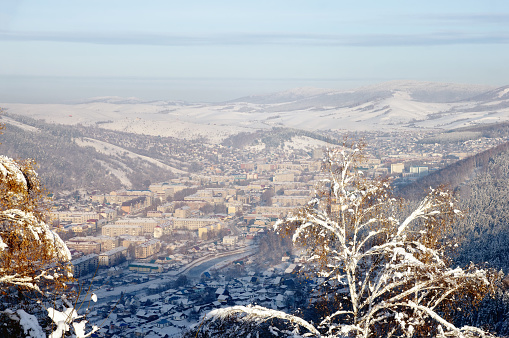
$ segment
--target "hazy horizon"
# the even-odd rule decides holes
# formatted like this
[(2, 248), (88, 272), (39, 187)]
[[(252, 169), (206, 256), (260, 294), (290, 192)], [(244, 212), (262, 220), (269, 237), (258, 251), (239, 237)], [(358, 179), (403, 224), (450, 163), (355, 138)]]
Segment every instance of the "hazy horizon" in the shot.
[(103, 78), (83, 77), (19, 76), (3, 77), (7, 80), (0, 86), (0, 103), (70, 103), (94, 97), (110, 96), (129, 97), (135, 97), (140, 99), (214, 103), (237, 99), (244, 96), (259, 95), (305, 87), (309, 87), (342, 90), (354, 89), (366, 85), (386, 82), (378, 79), (246, 79), (224, 78), (147, 78), (125, 77), (107, 77)]
[(449, 83), (464, 85), (494, 87), (503, 87), (509, 83), (492, 84), (486, 83), (466, 83), (439, 81), (423, 81), (412, 79), (271, 79), (182, 79), (160, 78), (106, 78), (25, 76), (8, 78), (0, 87), (0, 103), (43, 104), (59, 104), (78, 103), (85, 100), (98, 97), (115, 97), (129, 98), (133, 97), (142, 100), (181, 101), (191, 103), (221, 103), (249, 96), (255, 96), (287, 91), (298, 88), (320, 88), (334, 90), (354, 90), (362, 87), (394, 81), (407, 81)]
[(338, 1), (281, 1), (233, 2), (225, 0), (181, 2), (153, 1), (142, 3), (135, 1), (26, 1), (3, 1), (0, 16), (0, 41), (3, 51), (0, 55), (0, 102), (69, 102), (95, 96), (136, 96), (144, 99), (181, 100), (199, 102), (216, 102), (299, 87), (318, 87), (336, 89), (348, 89), (370, 84), (402, 79), (423, 81), (476, 84), (499, 86), (506, 85), (509, 74), (506, 57), (509, 53), (509, 3), (501, 0), (478, 2), (453, 1), (403, 2), (395, 0), (347, 3)]

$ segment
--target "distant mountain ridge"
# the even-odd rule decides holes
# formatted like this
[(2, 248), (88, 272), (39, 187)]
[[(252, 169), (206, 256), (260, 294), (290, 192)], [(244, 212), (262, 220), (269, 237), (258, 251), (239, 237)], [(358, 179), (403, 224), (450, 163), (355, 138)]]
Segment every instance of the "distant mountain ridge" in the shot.
[(356, 89), (344, 90), (336, 90), (321, 88), (308, 87), (296, 88), (285, 91), (262, 95), (256, 95), (239, 98), (228, 102), (242, 102), (264, 104), (285, 103), (283, 102), (314, 99), (327, 97), (348, 98), (357, 98), (361, 95), (365, 95), (372, 98), (385, 98), (390, 97), (391, 93), (399, 91), (408, 92), (413, 99), (425, 102), (453, 102), (468, 99), (494, 89), (493, 86), (465, 84), (443, 83), (395, 80), (374, 85), (360, 87)]
[(509, 100), (509, 85), (501, 87), (489, 91), (479, 95), (472, 98), (473, 101), (482, 101), (503, 100)]
[(74, 102), (74, 104), (83, 104), (98, 103), (121, 104), (145, 104), (166, 105), (183, 105), (187, 104), (183, 101), (174, 101), (152, 100), (144, 100), (140, 98), (134, 97), (105, 96), (98, 97), (93, 97)]
[(491, 86), (411, 81), (393, 81), (349, 90), (341, 90), (310, 88), (300, 88), (264, 95), (249, 96), (226, 102), (209, 104), (159, 100), (146, 101), (135, 98), (105, 97), (94, 98), (73, 104), (0, 104), (10, 114), (23, 115), (53, 123), (73, 125), (100, 125), (104, 129), (157, 136), (165, 136), (191, 140), (204, 139), (210, 143), (219, 143), (231, 136), (241, 133), (274, 128), (291, 128), (309, 131), (328, 130), (362, 131), (378, 130), (393, 131), (403, 129), (407, 130), (440, 129), (446, 130), (483, 124), (509, 121), (509, 86), (497, 88)]

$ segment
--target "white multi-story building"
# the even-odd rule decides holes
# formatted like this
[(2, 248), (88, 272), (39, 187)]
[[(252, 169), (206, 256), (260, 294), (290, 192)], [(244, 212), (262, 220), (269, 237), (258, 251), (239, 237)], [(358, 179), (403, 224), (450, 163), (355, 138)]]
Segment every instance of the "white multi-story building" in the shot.
[(226, 245), (233, 245), (237, 243), (238, 241), (238, 236), (227, 236), (223, 237), (223, 244)]
[(84, 223), (92, 219), (99, 220), (100, 216), (97, 212), (65, 211), (52, 211), (50, 214), (50, 218), (52, 221), (57, 220), (61, 222), (80, 223)]
[(141, 226), (142, 228), (143, 233), (153, 233), (156, 226), (160, 225), (165, 222), (164, 220), (151, 218), (126, 218), (124, 219), (116, 220), (115, 225), (120, 225), (120, 226), (124, 225), (133, 226)]
[(104, 225), (101, 230), (103, 236), (108, 236), (112, 237), (124, 235), (139, 236), (140, 236), (144, 233), (143, 231), (143, 227), (140, 225), (135, 225), (113, 224), (107, 224), (109, 225)]
[(220, 219), (206, 218), (174, 218), (173, 220), (173, 224), (174, 228), (179, 229), (193, 230), (197, 230), (201, 227), (221, 222), (218, 220)]

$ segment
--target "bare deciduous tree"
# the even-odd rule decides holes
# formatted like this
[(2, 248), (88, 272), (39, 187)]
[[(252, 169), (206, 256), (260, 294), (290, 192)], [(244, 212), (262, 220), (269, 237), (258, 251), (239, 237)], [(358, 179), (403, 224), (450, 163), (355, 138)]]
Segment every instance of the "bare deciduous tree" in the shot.
[[(490, 289), (490, 273), (472, 265), (466, 268), (451, 268), (445, 251), (454, 243), (446, 237), (457, 215), (461, 213), (455, 206), (452, 194), (444, 189), (433, 189), (407, 217), (398, 217), (401, 213), (400, 202), (392, 197), (390, 183), (384, 180), (368, 181), (356, 167), (362, 162), (362, 150), (355, 147), (344, 147), (327, 151), (322, 166), (330, 177), (320, 183), (314, 198), (294, 215), (276, 223), (275, 229), (292, 236), (293, 242), (305, 250), (306, 270), (316, 278), (320, 277), (328, 288), (327, 307), (333, 310), (323, 316), (316, 327), (300, 319), (283, 316), (277, 311), (255, 307), (225, 309), (211, 313), (202, 327), (227, 318), (257, 319), (278, 318), (285, 319), (305, 329), (314, 336), (339, 337), (482, 337), (490, 335), (479, 328), (465, 326), (460, 328), (452, 324), (448, 314), (466, 302), (478, 302)], [(239, 315), (243, 310), (247, 315)]]

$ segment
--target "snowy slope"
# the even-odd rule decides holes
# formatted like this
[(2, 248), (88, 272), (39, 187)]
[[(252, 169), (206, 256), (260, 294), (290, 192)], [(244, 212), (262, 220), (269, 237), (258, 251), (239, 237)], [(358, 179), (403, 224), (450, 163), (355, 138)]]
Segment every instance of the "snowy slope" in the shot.
[(75, 104), (0, 104), (9, 113), (29, 116), (55, 123), (94, 125), (113, 130), (152, 135), (170, 136), (186, 139), (204, 138), (213, 143), (219, 142), (231, 135), (241, 132), (278, 127), (289, 127), (310, 130), (344, 129), (351, 130), (391, 130), (403, 128), (455, 128), (474, 124), (509, 120), (509, 87), (495, 88), (483, 86), (409, 81), (394, 81), (346, 91), (311, 88), (300, 88), (270, 95), (245, 97), (234, 101), (212, 104), (191, 104), (180, 102), (152, 101), (147, 102), (134, 98), (105, 97), (92, 99)]
[(128, 150), (112, 144), (94, 139), (90, 138), (84, 138), (82, 139), (76, 139), (75, 142), (79, 145), (84, 147), (89, 146), (93, 147), (97, 151), (104, 154), (114, 157), (126, 156), (132, 158), (137, 158), (156, 165), (164, 169), (169, 170), (175, 173), (182, 174), (186, 173), (186, 172), (172, 167), (152, 158), (134, 153)]

